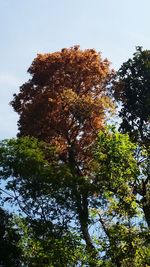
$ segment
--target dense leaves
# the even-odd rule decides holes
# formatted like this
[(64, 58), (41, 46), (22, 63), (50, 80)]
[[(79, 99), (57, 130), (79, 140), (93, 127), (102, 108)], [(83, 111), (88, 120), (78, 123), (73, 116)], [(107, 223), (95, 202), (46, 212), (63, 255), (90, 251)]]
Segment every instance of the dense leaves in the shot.
[[(16, 252), (21, 253), (21, 263), (23, 267), (29, 266), (58, 267), (64, 266), (73, 267), (78, 266), (93, 267), (97, 266), (108, 267), (150, 267), (150, 181), (149, 114), (149, 100), (150, 96), (149, 83), (149, 51), (138, 48), (132, 59), (123, 64), (116, 76), (115, 82), (111, 83), (114, 73), (110, 68), (108, 61), (102, 59), (101, 54), (92, 49), (82, 50), (77, 46), (69, 49), (63, 49), (59, 52), (51, 53), (37, 56), (29, 69), (31, 79), (20, 87), (20, 90), (11, 103), (14, 109), (19, 115), (19, 129), (18, 138), (0, 142), (0, 173), (3, 180), (1, 191), (5, 192), (4, 202), (16, 207), (17, 214), (13, 227), (6, 231), (11, 230), (18, 238), (15, 245)], [(120, 128), (122, 133), (118, 132), (115, 128), (106, 126), (108, 115), (114, 111), (112, 92), (121, 105), (120, 115), (122, 119)], [(20, 254), (15, 258), (19, 267), (20, 261)], [(3, 219), (8, 217), (3, 212)], [(12, 244), (14, 237), (8, 241)], [(5, 239), (5, 233), (1, 239)]]
[[(139, 158), (139, 163), (140, 169), (143, 169), (142, 174), (136, 181), (134, 193), (140, 194), (141, 202), (147, 223), (150, 228), (150, 215), (149, 217), (150, 209), (149, 193), (150, 181), (150, 167), (149, 169), (150, 161), (150, 50), (144, 50), (140, 47), (137, 47), (132, 59), (130, 59), (122, 65), (118, 72), (117, 78), (115, 84), (115, 95), (117, 99), (121, 101), (122, 108), (120, 112), (120, 117), (122, 118), (122, 122), (119, 129), (123, 132), (128, 132), (132, 139), (134, 141), (138, 143), (137, 157)], [(141, 153), (142, 146), (144, 146), (145, 153)]]
[(11, 222), (12, 218), (12, 216), (11, 216), (1, 208), (0, 209), (0, 265), (6, 267), (17, 267), (21, 266), (22, 255), (22, 251), (20, 247), (19, 246), (19, 241), (21, 237), (20, 236), (17, 230), (16, 228), (15, 230), (13, 223)]
[(118, 100), (121, 100), (122, 108), (120, 113), (120, 117), (122, 118), (121, 128), (123, 132), (128, 132), (132, 136), (133, 140), (140, 141), (141, 144), (150, 145), (150, 50), (144, 50), (143, 51), (141, 47), (137, 47), (137, 49), (133, 56), (133, 58), (124, 63), (119, 70), (117, 76), (117, 80), (115, 84), (116, 88), (115, 89), (115, 94)]
[[(116, 239), (112, 234), (117, 221), (121, 227), (127, 227), (127, 232), (129, 226), (128, 219), (135, 219), (139, 210), (134, 193), (132, 191), (132, 186), (138, 174), (138, 166), (134, 156), (135, 145), (130, 142), (128, 136), (109, 130), (105, 130), (105, 132), (100, 132), (93, 150), (93, 159), (90, 164), (91, 171), (88, 175), (81, 177), (72, 174), (70, 167), (59, 160), (56, 153), (50, 161), (50, 155), (56, 150), (46, 144), (33, 138), (26, 137), (1, 143), (1, 165), (5, 166), (4, 171), (5, 177), (12, 175), (13, 179), (8, 178), (7, 189), (11, 190), (19, 206), (30, 221), (30, 225), (33, 230), (33, 234), (29, 232), (27, 241), (33, 245), (37, 244), (37, 251), (32, 257), (33, 263), (47, 258), (47, 262), (55, 261), (54, 267), (57, 261), (57, 250), (64, 245), (63, 240), (71, 238), (73, 242), (77, 242), (77, 246), (73, 245), (74, 248), (72, 256), (75, 264), (75, 255), (84, 254), (85, 248), (81, 246), (84, 240), (88, 249), (88, 253), (85, 259), (86, 266), (95, 266), (95, 264), (104, 264), (107, 258), (99, 256), (107, 252), (109, 261), (116, 262), (115, 255), (108, 251), (113, 249), (112, 245)], [(74, 240), (72, 233), (77, 231), (81, 239)], [(92, 249), (97, 250), (97, 255), (94, 261)], [(105, 245), (109, 243), (110, 249), (106, 250)], [(65, 240), (66, 246), (66, 251), (70, 251)], [(47, 151), (49, 151), (49, 157), (47, 161)], [(119, 256), (121, 261), (125, 256)], [(89, 232), (88, 227), (94, 230)], [(66, 263), (70, 260), (67, 256)], [(132, 229), (131, 222), (129, 227)], [(53, 241), (53, 247), (50, 246)], [(47, 249), (51, 251), (46, 253)], [(137, 228), (136, 233), (140, 230)], [(20, 161), (22, 167), (20, 169)], [(126, 236), (123, 237), (126, 241)], [(90, 260), (90, 254), (92, 255)]]
[(29, 81), (21, 86), (20, 91), (18, 95), (14, 95), (14, 99), (11, 104), (20, 117), (19, 122), (19, 136), (30, 135), (46, 141), (55, 144), (60, 148), (63, 160), (69, 157), (76, 157), (76, 160), (81, 162), (87, 158), (89, 153), (87, 145), (91, 143), (100, 129), (104, 126), (104, 119), (106, 110), (112, 109), (113, 105), (109, 97), (108, 85), (114, 71), (110, 70), (108, 60), (102, 60), (101, 54), (92, 49), (88, 49), (83, 51), (77, 46), (67, 49), (63, 49), (59, 52), (52, 53), (43, 55), (39, 54), (34, 60), (31, 66), (28, 70), (32, 77)]

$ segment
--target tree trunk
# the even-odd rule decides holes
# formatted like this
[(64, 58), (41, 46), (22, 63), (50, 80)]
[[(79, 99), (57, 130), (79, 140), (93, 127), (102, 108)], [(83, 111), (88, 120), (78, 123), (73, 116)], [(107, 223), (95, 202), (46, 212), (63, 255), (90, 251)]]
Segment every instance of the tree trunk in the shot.
[[(89, 217), (88, 197), (88, 189), (81, 189), (81, 187), (78, 183), (78, 180), (73, 186), (72, 191), (75, 197), (76, 201), (76, 205), (78, 217), (79, 219), (81, 232), (84, 240), (86, 244), (87, 251), (90, 253), (91, 257), (90, 256), (89, 266), (94, 267), (96, 266), (94, 262), (95, 262), (98, 257), (98, 254), (94, 246), (88, 229)], [(74, 149), (70, 148), (69, 153), (69, 163), (72, 174), (78, 177), (83, 177), (82, 170), (81, 171), (75, 159), (75, 155), (73, 150)]]
[(79, 218), (81, 231), (83, 236), (84, 242), (85, 240), (87, 250), (90, 255), (89, 266), (94, 267), (96, 266), (96, 261), (98, 258), (98, 254), (92, 241), (88, 228), (89, 213), (88, 210), (88, 198), (87, 200), (88, 195), (86, 194), (78, 195), (77, 196), (77, 210)]

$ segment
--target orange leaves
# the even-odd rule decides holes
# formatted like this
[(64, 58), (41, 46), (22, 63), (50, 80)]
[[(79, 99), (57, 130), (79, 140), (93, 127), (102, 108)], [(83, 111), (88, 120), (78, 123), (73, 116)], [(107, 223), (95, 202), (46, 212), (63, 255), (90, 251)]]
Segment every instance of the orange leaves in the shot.
[(75, 148), (76, 153), (76, 157), (79, 160), (85, 158), (87, 154), (86, 148), (95, 138), (97, 133), (103, 126), (106, 109), (110, 108), (112, 104), (110, 99), (107, 95), (107, 84), (113, 72), (109, 68), (109, 62), (106, 60), (102, 60), (101, 54), (92, 49), (81, 50), (79, 46), (75, 46), (68, 49), (64, 48), (59, 52), (37, 55), (28, 71), (32, 76), (32, 78), (20, 88), (20, 93), (14, 96), (14, 100), (12, 101), (12, 105), (16, 111), (20, 116), (19, 125), (20, 135), (31, 135), (43, 140), (54, 143), (62, 150), (62, 154), (66, 153), (67, 158), (67, 150), (70, 146)]
[[(102, 61), (100, 54), (95, 51), (94, 49), (80, 50), (79, 46), (76, 46), (69, 49), (62, 49), (62, 51), (48, 54), (39, 54), (34, 60), (31, 66), (28, 71), (33, 76), (32, 80), (37, 84), (41, 85), (55, 85), (59, 91), (61, 89), (61, 85), (67, 88), (74, 88), (78, 93), (81, 89), (87, 91), (87, 87), (90, 88), (94, 85), (101, 83), (101, 81), (104, 79), (108, 77), (106, 76), (112, 72), (109, 70), (109, 62), (106, 60)], [(59, 87), (56, 86), (59, 85)]]

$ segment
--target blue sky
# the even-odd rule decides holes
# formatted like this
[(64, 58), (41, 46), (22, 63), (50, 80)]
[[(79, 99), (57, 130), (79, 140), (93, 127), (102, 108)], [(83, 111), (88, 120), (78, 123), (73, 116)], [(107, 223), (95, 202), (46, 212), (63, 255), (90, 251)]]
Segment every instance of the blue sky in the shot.
[(19, 86), (29, 78), (27, 70), (37, 53), (45, 53), (59, 50), (64, 47), (69, 47), (79, 43), (82, 49), (89, 48), (94, 48), (98, 51), (101, 51), (104, 58), (106, 57), (112, 62), (112, 66), (117, 70), (124, 61), (131, 57), (135, 50), (135, 47), (139, 45), (146, 49), (150, 49), (150, 0), (75, 0), (77, 1), (69, 0), (0, 0), (0, 57), (1, 61), (0, 68), (0, 122), (1, 128), (0, 135), (0, 139), (15, 137), (17, 130), (17, 116), (9, 105), (12, 95), (18, 91)]

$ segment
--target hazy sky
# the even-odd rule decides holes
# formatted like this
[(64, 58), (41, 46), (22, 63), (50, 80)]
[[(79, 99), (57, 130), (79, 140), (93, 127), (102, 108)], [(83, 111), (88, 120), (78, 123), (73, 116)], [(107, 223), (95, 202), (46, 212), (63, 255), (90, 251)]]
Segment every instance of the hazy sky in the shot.
[(17, 130), (17, 116), (9, 105), (9, 103), (12, 98), (13, 93), (17, 92), (20, 85), (29, 78), (26, 71), (37, 53), (42, 53), (56, 51), (62, 48), (72, 46), (76, 44), (80, 45), (82, 49), (89, 48), (94, 48), (98, 51), (101, 51), (104, 58), (106, 57), (111, 61), (114, 68), (118, 69), (122, 63), (132, 56), (136, 46), (143, 46), (144, 49), (150, 49), (150, 0), (75, 0), (77, 1), (69, 0), (0, 0), (0, 45), (1, 43), (0, 56), (1, 61), (0, 68), (0, 122), (1, 128), (0, 135), (0, 139), (15, 137)]

